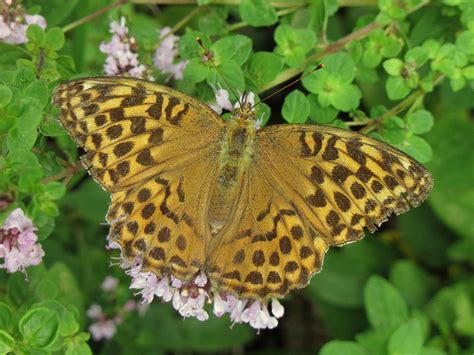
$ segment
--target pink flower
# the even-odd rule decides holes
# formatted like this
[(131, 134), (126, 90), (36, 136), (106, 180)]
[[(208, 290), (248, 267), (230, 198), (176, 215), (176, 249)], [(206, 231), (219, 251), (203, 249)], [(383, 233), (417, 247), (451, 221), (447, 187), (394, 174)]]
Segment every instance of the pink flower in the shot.
[(155, 52), (154, 61), (154, 65), (164, 74), (170, 74), (169, 78), (173, 77), (173, 78), (180, 81), (183, 77), (184, 70), (188, 62), (187, 60), (175, 63), (175, 59), (178, 54), (178, 45), (179, 37), (173, 34), (170, 27), (165, 27), (160, 30), (160, 37), (161, 41), (158, 47)]
[(11, 212), (0, 229), (0, 258), (4, 258), (4, 263), (0, 264), (0, 268), (5, 268), (8, 272), (25, 271), (26, 267), (41, 263), (44, 252), (40, 244), (36, 243), (38, 238), (35, 232), (37, 230), (30, 219), (26, 217), (23, 211), (19, 207)]
[(25, 11), (21, 3), (13, 7), (11, 2), (5, 2), (6, 6), (0, 14), (0, 42), (15, 44), (20, 44), (28, 42), (26, 34), (28, 26), (34, 24), (38, 25), (42, 28), (45, 29), (47, 25), (45, 18), (39, 15), (31, 15), (25, 14)]
[(86, 313), (89, 318), (95, 322), (90, 325), (88, 329), (91, 334), (93, 339), (97, 341), (104, 339), (111, 339), (115, 335), (117, 328), (117, 324), (121, 323), (121, 318), (114, 319), (110, 319), (106, 317), (102, 310), (101, 306), (97, 304), (92, 304)]
[(111, 292), (115, 292), (117, 289), (117, 288), (119, 282), (117, 278), (109, 276), (107, 276), (104, 280), (101, 285), (102, 290)]
[(148, 74), (145, 65), (139, 63), (137, 49), (136, 39), (128, 35), (128, 29), (125, 17), (121, 17), (120, 22), (114, 21), (110, 23), (110, 31), (113, 35), (110, 42), (102, 42), (99, 47), (100, 51), (108, 55), (104, 66), (104, 70), (107, 75), (123, 75), (140, 78), (146, 78), (151, 79)]
[(278, 318), (282, 317), (284, 313), (283, 306), (275, 299), (271, 299), (271, 314), (269, 310), (269, 303), (263, 303), (256, 300), (240, 299), (228, 294), (214, 290), (209, 279), (203, 271), (199, 272), (189, 281), (180, 280), (171, 275), (165, 276), (160, 279), (153, 273), (148, 271), (141, 272), (141, 262), (138, 258), (134, 263), (122, 262), (122, 266), (132, 278), (130, 289), (138, 289), (141, 296), (143, 304), (149, 304), (156, 298), (166, 302), (170, 302), (183, 318), (194, 317), (201, 321), (206, 321), (210, 317), (205, 308), (206, 303), (214, 303), (213, 312), (216, 316), (220, 317), (228, 313), (233, 323), (247, 323), (255, 329), (272, 329), (278, 325)]

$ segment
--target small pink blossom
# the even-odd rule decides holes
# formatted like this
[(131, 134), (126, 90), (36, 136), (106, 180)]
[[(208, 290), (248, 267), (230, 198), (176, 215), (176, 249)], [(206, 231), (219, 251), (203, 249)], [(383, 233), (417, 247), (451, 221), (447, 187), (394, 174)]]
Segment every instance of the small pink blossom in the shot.
[(0, 14), (0, 42), (15, 44), (22, 44), (28, 42), (26, 34), (28, 26), (34, 24), (39, 26), (43, 29), (45, 29), (47, 25), (44, 17), (39, 15), (29, 15), (25, 13), (25, 10), (21, 4), (13, 6), (11, 1), (4, 3), (3, 11)]
[(102, 290), (110, 292), (114, 292), (118, 289), (117, 288), (119, 282), (117, 278), (111, 276), (107, 276), (104, 280), (101, 285)]
[(216, 316), (220, 317), (227, 313), (233, 323), (247, 323), (255, 329), (272, 329), (278, 325), (278, 318), (282, 318), (284, 311), (283, 306), (275, 299), (271, 300), (271, 314), (269, 310), (269, 303), (263, 303), (257, 300), (239, 299), (231, 295), (214, 290), (209, 279), (204, 272), (199, 272), (190, 280), (186, 281), (180, 280), (173, 276), (165, 276), (160, 279), (153, 273), (148, 271), (141, 272), (141, 262), (138, 257), (134, 262), (122, 262), (122, 266), (132, 278), (130, 289), (140, 290), (136, 293), (141, 296), (143, 304), (149, 304), (156, 298), (166, 302), (171, 302), (173, 306), (183, 318), (194, 317), (201, 321), (207, 320), (209, 315), (205, 308), (206, 304), (213, 303), (213, 312)]
[(35, 232), (37, 230), (30, 219), (26, 217), (22, 209), (18, 208), (11, 212), (0, 229), (0, 258), (4, 258), (4, 263), (0, 264), (0, 268), (5, 268), (8, 272), (25, 271), (26, 267), (33, 265), (38, 265), (43, 260), (44, 252), (40, 244), (37, 243), (37, 236)]
[[(97, 341), (104, 339), (111, 339), (115, 335), (117, 328), (117, 323), (115, 319), (110, 319), (104, 314), (100, 305), (96, 304), (92, 304), (86, 313), (89, 319), (96, 321), (90, 325), (88, 329), (91, 334), (93, 339)], [(121, 322), (119, 319), (119, 323)]]
[(108, 54), (104, 66), (104, 70), (107, 75), (123, 75), (140, 78), (146, 78), (151, 79), (148, 74), (145, 65), (139, 63), (136, 40), (135, 38), (128, 35), (128, 29), (125, 17), (121, 17), (120, 22), (116, 21), (111, 22), (109, 31), (113, 34), (110, 42), (102, 42), (99, 48), (101, 52)]
[(174, 79), (179, 80), (183, 79), (183, 74), (186, 66), (188, 62), (187, 60), (183, 61), (175, 62), (175, 58), (177, 57), (178, 53), (178, 45), (179, 37), (173, 34), (170, 27), (163, 27), (160, 31), (160, 38), (161, 42), (155, 52), (154, 59), (154, 65), (164, 74), (170, 74), (169, 78), (173, 77)]

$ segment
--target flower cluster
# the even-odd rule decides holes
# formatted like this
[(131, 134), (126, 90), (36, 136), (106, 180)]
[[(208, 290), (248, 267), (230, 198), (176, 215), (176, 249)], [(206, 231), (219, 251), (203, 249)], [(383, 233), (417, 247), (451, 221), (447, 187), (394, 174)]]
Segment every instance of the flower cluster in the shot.
[(103, 311), (101, 306), (97, 304), (92, 304), (86, 313), (88, 318), (94, 321), (89, 327), (89, 332), (91, 333), (93, 340), (98, 341), (104, 339), (111, 339), (115, 334), (117, 329), (117, 325), (121, 323), (123, 319), (119, 316), (115, 316), (114, 318), (108, 318)]
[(122, 75), (140, 78), (149, 77), (145, 65), (139, 63), (138, 56), (138, 50), (135, 38), (128, 35), (129, 30), (127, 26), (125, 17), (121, 17), (120, 22), (114, 21), (110, 23), (110, 31), (113, 35), (110, 42), (101, 42), (99, 50), (107, 55), (106, 61), (104, 65), (104, 70), (107, 75)]
[(18, 208), (11, 212), (0, 229), (0, 258), (4, 258), (4, 263), (0, 264), (0, 268), (5, 268), (8, 272), (25, 271), (26, 267), (41, 263), (44, 253), (41, 245), (37, 243), (38, 236), (34, 233), (37, 230), (30, 219), (26, 217), (22, 209)]
[(184, 317), (195, 317), (199, 320), (204, 321), (210, 317), (204, 307), (207, 303), (213, 303), (213, 312), (216, 316), (220, 317), (227, 313), (233, 323), (247, 323), (255, 329), (275, 328), (278, 324), (277, 318), (283, 317), (284, 311), (283, 307), (277, 299), (272, 299), (270, 312), (267, 303), (263, 303), (257, 300), (244, 299), (240, 300), (233, 296), (222, 292), (214, 291), (208, 278), (203, 272), (198, 273), (193, 280), (184, 282), (171, 275), (159, 279), (154, 273), (141, 271), (141, 261), (138, 257), (133, 264), (123, 260), (121, 265), (132, 278), (132, 282), (130, 288), (139, 290), (138, 294), (142, 297), (143, 303), (151, 303), (155, 297), (165, 302), (171, 302), (174, 308)]
[(45, 30), (47, 24), (45, 18), (39, 15), (29, 15), (25, 13), (25, 10), (21, 4), (15, 4), (15, 1), (11, 0), (0, 0), (0, 42), (15, 44), (22, 44), (28, 41), (26, 34), (28, 26), (34, 24), (38, 25)]
[[(112, 315), (103, 311), (102, 307), (96, 303), (92, 304), (86, 313), (89, 319), (93, 321), (89, 327), (89, 331), (95, 341), (99, 341), (103, 339), (111, 339), (115, 334), (117, 330), (117, 326), (123, 322), (123, 318), (125, 314), (135, 310), (142, 314), (144, 310), (143, 307), (139, 307), (134, 300), (130, 300), (120, 307), (118, 311), (114, 311)], [(101, 289), (109, 294), (116, 294), (119, 282), (117, 278), (107, 276), (101, 284)]]
[(154, 61), (154, 65), (164, 74), (170, 74), (169, 78), (173, 77), (173, 78), (180, 81), (183, 77), (184, 70), (188, 62), (187, 60), (180, 61), (175, 64), (175, 59), (178, 54), (178, 45), (179, 37), (173, 34), (170, 27), (163, 27), (160, 31), (160, 43), (158, 47), (155, 52)]

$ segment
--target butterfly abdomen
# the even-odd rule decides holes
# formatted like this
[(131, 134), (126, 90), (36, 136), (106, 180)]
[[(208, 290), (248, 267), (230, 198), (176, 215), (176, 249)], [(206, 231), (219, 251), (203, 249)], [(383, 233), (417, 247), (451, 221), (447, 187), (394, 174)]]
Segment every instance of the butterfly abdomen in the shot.
[(211, 197), (209, 212), (209, 219), (212, 233), (216, 234), (225, 224), (232, 212), (233, 207), (239, 196), (238, 186), (243, 178), (252, 158), (254, 146), (255, 130), (254, 125), (250, 122), (234, 120), (230, 122), (222, 139), (219, 160), (219, 170)]

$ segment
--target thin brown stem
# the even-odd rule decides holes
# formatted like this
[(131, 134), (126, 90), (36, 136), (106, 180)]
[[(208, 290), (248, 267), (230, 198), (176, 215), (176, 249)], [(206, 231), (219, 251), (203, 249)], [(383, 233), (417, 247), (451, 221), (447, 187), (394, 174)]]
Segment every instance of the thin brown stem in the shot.
[[(329, 45), (325, 46), (323, 50), (306, 58), (305, 62), (301, 67), (288, 69), (282, 72), (271, 82), (261, 87), (257, 93), (261, 93), (271, 88), (279, 85), (304, 71), (309, 64), (320, 60), (327, 55), (340, 51), (348, 44), (355, 40), (359, 40), (367, 37), (370, 33), (379, 28), (390, 26), (394, 23), (383, 26), (375, 21), (357, 30)], [(410, 8), (409, 15), (431, 2), (428, 0), (423, 2), (411, 9)]]
[(45, 177), (42, 181), (43, 184), (46, 184), (52, 181), (56, 181), (64, 179), (63, 183), (66, 185), (75, 173), (83, 168), (81, 161), (79, 161), (75, 163), (77, 164), (71, 165), (59, 173), (55, 175)]
[(178, 31), (190, 21), (191, 21), (194, 16), (200, 12), (203, 8), (204, 7), (196, 7), (171, 28), (171, 30), (158, 40), (155, 47), (158, 48), (162, 41), (170, 35), (177, 32)]
[[(131, 0), (132, 3), (139, 4), (143, 4), (168, 5), (193, 5), (197, 4), (197, 0)], [(378, 2), (377, 0), (341, 0), (337, 3), (342, 7), (377, 6)], [(281, 1), (270, 1), (270, 5), (275, 8), (285, 8), (306, 5), (310, 3), (307, 1), (296, 2), (288, 1), (289, 2)], [(241, 0), (211, 0), (209, 5), (224, 5), (237, 6), (241, 4)]]
[[(277, 14), (278, 18), (279, 17), (292, 13), (305, 6), (306, 5), (301, 5), (297, 7), (292, 7), (278, 11)], [(245, 22), (238, 22), (233, 24), (232, 24), (227, 27), (227, 31), (229, 31), (229, 32), (237, 30), (241, 28), (247, 27), (249, 25)]]
[[(420, 88), (414, 92), (409, 96), (398, 104), (376, 118), (370, 121), (368, 125), (360, 130), (360, 133), (366, 134), (374, 130), (379, 126), (381, 122), (390, 117), (395, 116), (401, 112), (405, 110), (426, 94), (426, 91)], [(432, 83), (433, 87), (437, 85), (444, 79), (444, 75), (439, 74), (435, 77)]]
[(381, 27), (381, 25), (375, 22), (373, 22), (360, 29), (348, 35), (325, 47), (325, 49), (313, 55), (308, 57), (303, 65), (297, 68), (291, 68), (286, 70), (282, 72), (271, 82), (263, 86), (259, 89), (259, 93), (263, 92), (275, 86), (277, 86), (297, 75), (303, 72), (304, 70), (310, 63), (315, 62), (330, 54), (337, 52), (344, 48), (347, 44), (355, 40), (365, 38), (369, 34), (376, 29)]
[(124, 5), (124, 4), (128, 2), (128, 0), (117, 0), (115, 3), (111, 4), (100, 9), (95, 12), (88, 15), (82, 18), (67, 25), (62, 28), (63, 32), (67, 32), (76, 28), (90, 21), (115, 8), (117, 8)]

